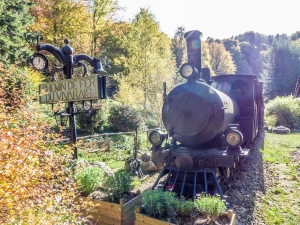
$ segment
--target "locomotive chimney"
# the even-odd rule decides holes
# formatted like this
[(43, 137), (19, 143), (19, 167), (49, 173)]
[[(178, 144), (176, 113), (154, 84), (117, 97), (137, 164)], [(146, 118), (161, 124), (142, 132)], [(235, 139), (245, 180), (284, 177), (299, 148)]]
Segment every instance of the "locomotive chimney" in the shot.
[(196, 30), (191, 30), (193, 31), (189, 31), (184, 34), (184, 38), (186, 39), (187, 43), (188, 62), (191, 64), (198, 70), (200, 79), (202, 78), (202, 74), (201, 55), (201, 40), (202, 34), (200, 31)]

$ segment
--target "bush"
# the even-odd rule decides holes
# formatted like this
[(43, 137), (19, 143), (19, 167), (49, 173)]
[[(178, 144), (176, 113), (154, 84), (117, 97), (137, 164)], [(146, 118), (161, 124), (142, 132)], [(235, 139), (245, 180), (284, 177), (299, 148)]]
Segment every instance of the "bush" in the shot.
[(173, 192), (166, 192), (160, 189), (156, 189), (158, 190), (147, 190), (142, 193), (143, 211), (143, 212), (147, 215), (158, 218), (163, 218), (173, 213), (174, 213), (174, 209), (176, 202), (176, 194)]
[(69, 168), (72, 158), (72, 150), (68, 145), (60, 144), (55, 144), (61, 141), (59, 136), (53, 134), (47, 120), (42, 117), (43, 113), (40, 109), (34, 105), (34, 90), (30, 91), (24, 86), (31, 79), (28, 74), (24, 72), (22, 77), (15, 77), (14, 70), (6, 71), (0, 67), (0, 144), (0, 194), (1, 198), (0, 205), (0, 224), (79, 224), (80, 222), (76, 214), (76, 210), (74, 207), (74, 196), (76, 192), (73, 180), (73, 171)]
[(109, 120), (110, 125), (109, 127), (111, 131), (116, 132), (123, 132), (134, 131), (135, 127), (138, 127), (141, 122), (141, 118), (140, 114), (137, 110), (132, 107), (127, 105), (123, 105), (116, 103), (110, 107), (110, 111), (108, 120)]
[(94, 134), (95, 132), (99, 132), (104, 129), (104, 127), (106, 124), (108, 117), (108, 111), (109, 111), (108, 107), (106, 103), (102, 103), (100, 108), (98, 109), (92, 110), (90, 114), (78, 114), (76, 117), (77, 124), (79, 125), (79, 129), (85, 134)]
[(109, 140), (112, 145), (113, 149), (118, 151), (119, 153), (117, 154), (121, 154), (120, 150), (121, 152), (125, 151), (125, 152), (130, 154), (130, 153), (134, 147), (134, 136), (132, 135), (127, 135), (120, 134), (116, 135), (113, 135), (109, 136)]
[(157, 120), (156, 122), (156, 120), (152, 118), (148, 118), (145, 122), (145, 124), (148, 128), (149, 129), (153, 129), (159, 127), (159, 124)]
[(175, 209), (177, 213), (178, 217), (179, 216), (185, 217), (190, 216), (194, 209), (194, 202), (193, 202), (189, 200), (178, 200), (177, 204), (175, 205)]
[(300, 127), (300, 103), (299, 99), (295, 99), (294, 100), (292, 96), (289, 96), (285, 97), (276, 97), (275, 99), (271, 100), (266, 104), (265, 109), (265, 119), (268, 125), (273, 127), (281, 125), (288, 127), (292, 129), (299, 129)]
[(76, 180), (79, 185), (78, 190), (87, 195), (93, 192), (102, 186), (103, 178), (104, 180), (105, 171), (102, 169), (96, 166), (94, 167), (88, 167), (78, 172), (78, 174), (76, 176)]
[(114, 176), (108, 177), (107, 178), (104, 183), (104, 186), (108, 189), (105, 191), (107, 195), (108, 201), (114, 202), (118, 203), (121, 198), (125, 198), (126, 196), (130, 191), (132, 187), (131, 185), (132, 179), (132, 178), (129, 172), (124, 169), (121, 169), (114, 173)]
[(191, 214), (194, 210), (194, 203), (189, 200), (178, 200), (177, 196), (175, 192), (165, 191), (161, 189), (155, 190), (147, 190), (142, 193), (143, 211), (147, 215), (164, 220), (177, 217), (177, 218), (191, 216)]
[(226, 209), (226, 207), (223, 201), (217, 196), (201, 195), (200, 197), (195, 200), (195, 205), (199, 212), (205, 215), (206, 215), (212, 219), (217, 219)]

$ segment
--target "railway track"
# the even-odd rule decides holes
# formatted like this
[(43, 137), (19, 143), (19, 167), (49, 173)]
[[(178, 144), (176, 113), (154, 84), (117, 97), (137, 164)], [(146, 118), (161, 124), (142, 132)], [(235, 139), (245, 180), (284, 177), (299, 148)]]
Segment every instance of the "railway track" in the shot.
[(261, 132), (254, 145), (252, 145), (249, 154), (245, 160), (242, 167), (237, 179), (230, 190), (228, 192), (226, 198), (227, 203), (229, 203), (231, 209), (233, 209), (237, 216), (237, 225), (260, 224), (264, 224), (259, 216), (255, 207), (255, 203), (260, 197), (264, 195), (266, 187), (265, 180), (266, 180), (265, 175), (264, 165), (261, 152), (260, 151), (260, 147), (263, 143), (265, 133)]

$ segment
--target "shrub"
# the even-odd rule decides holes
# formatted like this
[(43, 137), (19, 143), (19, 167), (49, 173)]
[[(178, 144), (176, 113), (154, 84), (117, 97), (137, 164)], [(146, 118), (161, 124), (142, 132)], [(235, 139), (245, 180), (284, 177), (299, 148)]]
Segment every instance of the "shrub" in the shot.
[(205, 215), (206, 215), (212, 219), (217, 219), (226, 209), (226, 207), (223, 201), (217, 196), (201, 195), (200, 197), (195, 200), (195, 205), (199, 212)]
[(153, 217), (160, 218), (164, 218), (167, 216), (173, 216), (176, 211), (175, 207), (176, 207), (177, 202), (176, 193), (167, 191), (164, 191), (160, 189), (156, 189), (158, 190), (147, 190), (142, 193), (143, 210), (145, 214)]
[(107, 195), (108, 201), (115, 202), (119, 202), (120, 198), (125, 198), (126, 196), (130, 191), (132, 187), (131, 185), (132, 181), (132, 178), (129, 172), (124, 169), (121, 169), (114, 173), (114, 176), (108, 177), (107, 178), (104, 183), (104, 186), (107, 187), (106, 191), (105, 191)]
[(106, 103), (102, 103), (100, 108), (98, 109), (93, 110), (88, 114), (82, 113), (84, 114), (79, 114), (76, 116), (76, 120), (79, 126), (79, 129), (85, 134), (94, 134), (95, 132), (99, 132), (104, 129), (104, 127), (106, 124), (108, 117), (108, 107)]
[[(73, 172), (68, 165), (70, 165), (72, 158), (72, 149), (67, 145), (62, 145), (54, 144), (60, 141), (60, 137), (53, 134), (47, 120), (41, 116), (44, 115), (39, 108), (34, 106), (34, 101), (32, 97), (33, 92), (29, 92), (25, 87), (28, 74), (24, 73), (24, 77), (15, 77), (13, 71), (5, 71), (0, 67), (0, 160), (0, 224), (79, 224), (80, 222), (75, 214), (76, 210), (73, 203), (75, 192), (73, 178), (72, 176)], [(48, 142), (49, 138), (54, 142)]]
[(266, 104), (265, 109), (265, 119), (268, 125), (273, 126), (277, 126), (282, 125), (293, 129), (297, 128), (298, 130), (300, 127), (300, 103), (299, 99), (295, 99), (294, 100), (292, 96), (289, 96), (285, 97), (276, 97), (275, 99), (271, 100)]
[(193, 202), (189, 200), (178, 200), (176, 206), (175, 204), (175, 209), (177, 213), (178, 216), (184, 216), (182, 217), (190, 216), (194, 209), (194, 202)]
[(121, 135), (111, 135), (109, 138), (110, 141), (114, 150), (118, 150), (120, 152), (117, 154), (121, 154), (120, 150), (121, 151), (129, 151), (129, 153), (130, 153), (134, 146), (134, 136), (132, 135), (123, 135), (119, 134)]
[(163, 191), (161, 188), (156, 190), (147, 190), (142, 193), (143, 211), (146, 215), (165, 220), (173, 218), (177, 218), (191, 216), (194, 209), (194, 203), (189, 200), (178, 200), (176, 192), (167, 191)]
[(104, 180), (105, 171), (102, 169), (96, 166), (94, 167), (88, 167), (78, 172), (78, 174), (76, 176), (76, 181), (78, 182), (79, 186), (78, 185), (78, 190), (87, 195), (93, 192), (102, 186), (103, 178)]
[(157, 120), (156, 122), (156, 120), (152, 118), (148, 118), (145, 122), (145, 124), (148, 128), (149, 129), (153, 129), (159, 127), (159, 124)]
[(123, 132), (134, 131), (135, 127), (138, 127), (141, 122), (141, 118), (140, 114), (137, 110), (130, 106), (126, 105), (122, 105), (118, 103), (116, 103), (110, 107), (110, 111), (108, 120), (109, 120), (110, 125), (109, 127), (111, 131), (116, 132)]

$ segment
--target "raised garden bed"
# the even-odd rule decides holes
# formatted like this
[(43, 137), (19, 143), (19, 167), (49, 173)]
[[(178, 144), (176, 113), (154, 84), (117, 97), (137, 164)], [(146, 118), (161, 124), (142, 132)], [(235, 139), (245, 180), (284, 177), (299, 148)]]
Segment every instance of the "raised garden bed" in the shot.
[(91, 198), (83, 197), (78, 197), (77, 200), (78, 203), (83, 202), (87, 203), (87, 207), (81, 210), (81, 211), (88, 219), (92, 224), (101, 225), (134, 225), (134, 217), (136, 207), (140, 206), (142, 198), (140, 194), (125, 203), (125, 200), (123, 199), (120, 200), (120, 204), (112, 203), (106, 201), (96, 200)]
[[(135, 213), (135, 216), (134, 225), (176, 225), (176, 224), (161, 220), (155, 219), (157, 218), (150, 217), (141, 213), (141, 207), (139, 207)], [(235, 212), (234, 214), (232, 210), (229, 210), (229, 211), (225, 213), (219, 218), (218, 223), (220, 225), (235, 225), (236, 223), (236, 217)], [(183, 224), (187, 225), (191, 225), (196, 224), (200, 225), (201, 224), (205, 225), (207, 224), (211, 224), (205, 217), (201, 218), (200, 217), (198, 218), (194, 218), (192, 222), (191, 220), (191, 223), (186, 222)], [(226, 222), (221, 222), (223, 221), (228, 221)]]

